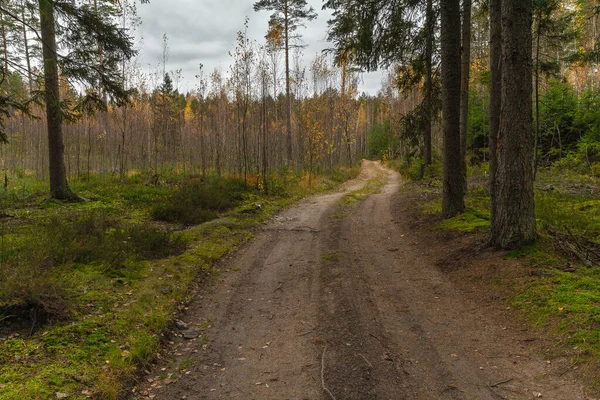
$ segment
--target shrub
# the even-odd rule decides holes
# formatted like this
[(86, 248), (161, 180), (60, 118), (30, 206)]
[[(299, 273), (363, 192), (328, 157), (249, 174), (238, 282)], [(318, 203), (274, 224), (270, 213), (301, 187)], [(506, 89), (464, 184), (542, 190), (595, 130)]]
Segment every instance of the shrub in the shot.
[(158, 258), (171, 255), (181, 250), (184, 245), (180, 238), (173, 238), (170, 233), (159, 229), (147, 222), (127, 224), (101, 212), (92, 212), (85, 214), (74, 214), (66, 216), (55, 216), (42, 226), (39, 232), (40, 237), (37, 241), (44, 243), (44, 247), (48, 249), (55, 265), (68, 264), (107, 263), (118, 267), (130, 258), (145, 259)]
[(18, 249), (17, 253), (4, 262), (0, 271), (0, 312), (14, 308), (26, 310), (31, 309), (41, 309), (50, 317), (63, 317), (67, 315), (69, 282), (63, 275), (70, 272), (72, 267), (78, 265), (87, 265), (97, 272), (111, 278), (135, 278), (139, 274), (140, 260), (166, 257), (184, 250), (186, 244), (182, 238), (156, 228), (149, 223), (125, 223), (98, 211), (83, 214), (57, 215), (35, 228), (28, 239), (27, 244)]
[(69, 308), (66, 284), (55, 276), (52, 270), (43, 258), (36, 254), (26, 260), (19, 258), (3, 264), (0, 270), (0, 315), (12, 315), (19, 317), (31, 318), (39, 323), (43, 323), (40, 319), (62, 319), (67, 317)]
[(192, 177), (184, 180), (176, 191), (155, 205), (150, 212), (153, 219), (167, 222), (182, 223), (188, 225), (199, 224), (217, 218), (217, 213), (225, 211), (235, 207), (249, 194), (256, 190), (245, 185), (242, 180), (231, 178), (207, 177)]

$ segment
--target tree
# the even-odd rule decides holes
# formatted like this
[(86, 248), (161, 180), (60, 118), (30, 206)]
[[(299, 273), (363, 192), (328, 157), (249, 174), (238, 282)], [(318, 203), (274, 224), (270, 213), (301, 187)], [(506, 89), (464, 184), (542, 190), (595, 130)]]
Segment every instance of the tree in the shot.
[(464, 191), (462, 170), (460, 132), (461, 69), (460, 46), (461, 33), (460, 0), (441, 0), (441, 38), (442, 74), (443, 127), (444, 137), (443, 164), (444, 168), (443, 185), (442, 211), (445, 218), (451, 218), (464, 211)]
[(574, 50), (570, 51), (566, 45), (575, 38), (576, 34), (573, 22), (575, 12), (563, 7), (563, 0), (535, 0), (534, 5), (534, 38), (535, 44), (534, 57), (534, 75), (535, 123), (534, 144), (533, 148), (534, 154), (533, 166), (534, 172), (534, 179), (537, 172), (538, 162), (538, 151), (541, 143), (540, 130), (540, 93), (541, 75), (560, 71), (560, 62), (571, 56)]
[(533, 174), (532, 164), (533, 158), (533, 150), (531, 133), (533, 121), (532, 116), (532, 32), (533, 6), (532, 1), (514, 0), (502, 0), (502, 77), (500, 127), (497, 149), (498, 169), (496, 176), (496, 215), (491, 228), (492, 243), (501, 248), (508, 249), (518, 247), (536, 240), (536, 225), (534, 201)]
[[(129, 59), (135, 54), (131, 39), (124, 29), (118, 28), (113, 17), (119, 14), (116, 7), (111, 0), (99, 0), (101, 13), (88, 5), (65, 0), (37, 0), (40, 19), (39, 33), (36, 27), (24, 21), (24, 13), (13, 12), (10, 8), (0, 5), (0, 11), (4, 18), (27, 25), (38, 37), (42, 43), (43, 54), (44, 96), (46, 107), (49, 147), (50, 197), (65, 200), (78, 200), (79, 198), (69, 187), (66, 177), (62, 128), (63, 122), (72, 109), (60, 96), (59, 70), (63, 77), (77, 81), (81, 85), (100, 87), (119, 105), (127, 99), (129, 93), (123, 89), (118, 72), (120, 63), (124, 59)], [(87, 91), (87, 96), (80, 99), (82, 104), (96, 104), (97, 109), (106, 109), (105, 105), (100, 98), (91, 91)], [(103, 49), (102, 66), (97, 65), (97, 49), (100, 45)], [(12, 100), (2, 101), (0, 113), (6, 115), (5, 108)], [(56, 42), (60, 41), (68, 44), (58, 49)], [(33, 3), (26, 2), (23, 6), (33, 7)], [(28, 102), (18, 104), (24, 109)]]
[(248, 127), (248, 120), (251, 104), (252, 79), (255, 57), (255, 53), (251, 42), (247, 35), (248, 18), (246, 19), (244, 31), (238, 31), (237, 44), (235, 51), (231, 54), (235, 60), (231, 68), (231, 85), (235, 96), (238, 132), (240, 140), (240, 149), (242, 154), (241, 161), (241, 169), (243, 169), (244, 183), (247, 184), (249, 168), (248, 141), (247, 133)]
[(397, 66), (397, 83), (401, 88), (410, 90), (423, 80), (423, 89), (422, 100), (417, 113), (419, 129), (410, 133), (421, 133), (423, 137), (423, 147), (422, 156), (426, 167), (432, 162), (431, 138), (434, 104), (434, 62), (436, 21), (437, 12), (434, 1), (401, 0), (392, 2), (385, 0), (327, 0), (324, 7), (334, 10), (333, 17), (329, 22), (330, 28), (328, 39), (335, 44), (337, 56), (352, 52), (352, 62), (366, 71), (373, 71), (381, 67)]
[(56, 28), (53, 3), (48, 0), (39, 0), (40, 14), (41, 36), (43, 44), (43, 60), (46, 111), (48, 132), (49, 150), (50, 192), (50, 197), (63, 200), (78, 200), (78, 196), (71, 190), (67, 182), (64, 158), (64, 147), (62, 129), (62, 113), (60, 101), (60, 94), (57, 47), (56, 42)]
[(498, 155), (497, 153), (500, 129), (500, 117), (502, 109), (501, 105), (502, 97), (502, 78), (501, 74), (502, 50), (502, 0), (490, 0), (490, 103), (490, 130), (489, 134), (490, 172), (490, 219), (492, 227), (497, 226), (496, 219), (498, 214), (497, 205), (497, 199), (496, 180), (498, 168)]
[(425, 29), (426, 31), (425, 64), (424, 87), (424, 99), (423, 110), (424, 130), (423, 134), (424, 138), (424, 157), (423, 170), (432, 163), (432, 127), (433, 89), (433, 62), (435, 34), (435, 13), (432, 0), (427, 0)]
[(467, 143), (469, 105), (470, 67), (471, 69), (471, 24), (472, 0), (463, 0), (462, 14), (463, 18), (462, 27), (462, 44), (461, 67), (461, 89), (460, 112), (460, 129), (461, 151), (461, 165), (463, 177), (464, 191), (467, 192), (467, 165), (466, 161)]
[(276, 21), (283, 29), (283, 40), (285, 56), (286, 94), (286, 98), (287, 104), (286, 108), (287, 150), (287, 162), (290, 166), (293, 158), (292, 135), (292, 126), (291, 111), (292, 107), (290, 85), (290, 48), (293, 47), (293, 41), (299, 39), (299, 36), (293, 33), (302, 25), (304, 20), (313, 20), (318, 16), (312, 7), (307, 7), (307, 0), (259, 0), (254, 5), (254, 11), (268, 10), (274, 12), (271, 17), (271, 20)]

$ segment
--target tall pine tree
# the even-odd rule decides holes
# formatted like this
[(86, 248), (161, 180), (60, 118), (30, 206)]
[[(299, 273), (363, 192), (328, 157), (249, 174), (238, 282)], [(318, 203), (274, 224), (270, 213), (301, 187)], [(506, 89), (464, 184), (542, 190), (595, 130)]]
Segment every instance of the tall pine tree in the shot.
[(536, 240), (536, 225), (534, 201), (533, 175), (532, 112), (533, 107), (532, 96), (533, 92), (532, 73), (532, 36), (533, 2), (520, 0), (502, 0), (502, 20), (501, 87), (501, 101), (498, 136), (496, 145), (497, 169), (495, 175), (494, 194), (495, 200), (491, 230), (491, 242), (496, 246), (507, 249), (518, 247)]
[(305, 20), (313, 20), (318, 16), (312, 7), (308, 7), (306, 0), (260, 0), (254, 4), (254, 10), (259, 11), (266, 10), (274, 12), (271, 16), (271, 25), (274, 23), (282, 27), (284, 52), (285, 56), (286, 99), (286, 121), (287, 143), (287, 163), (291, 166), (293, 159), (292, 134), (292, 125), (291, 112), (292, 106), (290, 84), (290, 48), (294, 47), (294, 41), (299, 39), (299, 35), (295, 33)]
[[(22, 2), (22, 7), (39, 12), (40, 24), (39, 28), (26, 19), (26, 12), (18, 12), (6, 6), (6, 2), (0, 3), (0, 11), (4, 19), (30, 30), (41, 40), (43, 58), (43, 85), (46, 108), (49, 146), (50, 198), (66, 200), (78, 200), (79, 198), (70, 188), (67, 182), (64, 153), (62, 126), (66, 116), (70, 114), (69, 105), (61, 99), (59, 72), (68, 81), (74, 81), (89, 88), (101, 88), (115, 103), (120, 104), (127, 100), (129, 94), (123, 87), (120, 66), (123, 61), (129, 59), (135, 54), (131, 37), (127, 34), (126, 30), (117, 26), (115, 17), (119, 14), (118, 4), (110, 0), (98, 0), (95, 8), (90, 4), (65, 0), (27, 0)], [(26, 111), (28, 101), (17, 101), (9, 96), (1, 96), (0, 101), (0, 116), (7, 116), (9, 108), (19, 108)], [(92, 105), (99, 109), (105, 109), (106, 105), (94, 90), (87, 90), (87, 95), (81, 99), (81, 105), (88, 109)], [(102, 49), (102, 60), (99, 60), (99, 48)], [(67, 44), (58, 48), (58, 42)]]

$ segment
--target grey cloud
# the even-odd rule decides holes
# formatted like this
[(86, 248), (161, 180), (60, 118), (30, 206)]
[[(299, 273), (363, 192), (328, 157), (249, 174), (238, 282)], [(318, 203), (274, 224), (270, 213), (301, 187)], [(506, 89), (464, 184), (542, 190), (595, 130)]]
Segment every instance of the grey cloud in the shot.
[[(168, 66), (169, 70), (183, 69), (182, 87), (194, 88), (199, 63), (203, 63), (207, 73), (217, 68), (226, 71), (232, 61), (228, 53), (235, 48), (237, 32), (243, 29), (245, 18), (249, 16), (248, 36), (262, 45), (270, 13), (266, 11), (257, 13), (252, 10), (253, 0), (153, 0), (149, 4), (139, 5), (138, 11), (142, 21), (138, 34), (143, 40), (143, 45), (140, 50), (139, 61), (141, 65), (157, 65), (162, 52), (162, 38), (165, 33), (169, 38), (170, 53)], [(306, 27), (299, 30), (307, 47), (303, 50), (306, 65), (317, 53), (332, 46), (325, 41), (329, 12), (321, 10), (321, 0), (307, 0), (320, 16), (315, 21), (307, 22)], [(365, 75), (361, 89), (375, 95), (380, 86), (381, 73)]]

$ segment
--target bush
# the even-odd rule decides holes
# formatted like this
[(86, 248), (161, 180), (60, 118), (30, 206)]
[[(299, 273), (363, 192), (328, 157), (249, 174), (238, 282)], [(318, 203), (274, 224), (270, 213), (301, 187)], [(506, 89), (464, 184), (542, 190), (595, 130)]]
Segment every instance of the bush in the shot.
[(44, 243), (44, 247), (48, 249), (54, 265), (73, 264), (105, 263), (119, 269), (128, 259), (148, 259), (164, 257), (179, 252), (185, 246), (180, 237), (174, 238), (170, 233), (156, 228), (149, 223), (124, 223), (101, 212), (93, 212), (85, 214), (75, 214), (61, 217), (56, 216), (41, 227), (38, 241)]
[[(66, 318), (69, 310), (66, 284), (55, 276), (52, 270), (42, 257), (34, 256), (28, 259), (17, 259), (3, 264), (0, 273), (0, 318), (3, 314), (21, 317), (27, 313), (42, 314), (51, 319), (61, 319)], [(33, 319), (41, 319), (37, 315), (29, 315)]]
[(389, 152), (392, 147), (392, 138), (391, 140), (392, 132), (389, 122), (373, 126), (367, 134), (368, 138), (368, 155), (370, 160), (378, 160), (383, 158)]
[(212, 177), (207, 178), (199, 177), (191, 177), (184, 180), (176, 191), (154, 206), (151, 211), (152, 219), (168, 222), (190, 225), (199, 224), (217, 218), (217, 213), (225, 211), (235, 207), (249, 194), (256, 190), (246, 186), (241, 179)]
[(16, 309), (29, 310), (40, 309), (50, 317), (66, 317), (69, 308), (67, 302), (69, 289), (69, 280), (63, 275), (71, 273), (74, 266), (84, 265), (109, 278), (136, 278), (139, 273), (139, 261), (170, 256), (184, 250), (186, 244), (180, 236), (175, 237), (168, 232), (156, 228), (149, 223), (125, 223), (96, 210), (85, 214), (58, 215), (39, 225), (27, 239), (27, 244), (23, 245), (4, 261), (0, 270), (0, 313), (4, 310)]

